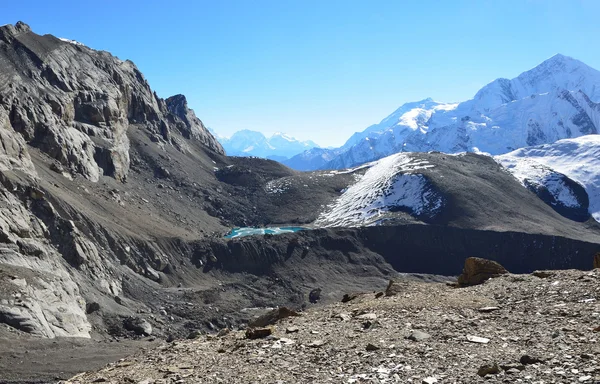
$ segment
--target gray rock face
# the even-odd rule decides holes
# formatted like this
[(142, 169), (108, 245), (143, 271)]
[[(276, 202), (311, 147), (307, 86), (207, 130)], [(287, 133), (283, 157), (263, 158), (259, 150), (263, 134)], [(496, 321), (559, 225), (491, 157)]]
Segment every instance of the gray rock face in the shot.
[[(98, 224), (75, 225), (78, 213), (67, 205), (68, 213), (38, 187), (41, 180), (32, 160), (32, 147), (53, 161), (50, 168), (68, 179), (79, 176), (95, 183), (103, 175), (125, 182), (130, 169), (130, 130), (138, 130), (160, 142), (161, 146), (171, 145), (178, 151), (184, 151), (185, 140), (198, 141), (210, 151), (223, 154), (223, 149), (188, 107), (184, 96), (180, 95), (170, 98), (168, 103), (153, 93), (144, 77), (132, 62), (120, 60), (112, 55), (48, 35), (42, 36), (33, 33), (25, 23), (0, 27), (0, 321), (15, 329), (44, 337), (68, 336), (89, 337), (91, 326), (86, 315), (87, 306), (82, 291), (91, 298), (114, 297), (122, 294), (119, 256), (98, 243)], [(112, 246), (118, 248), (118, 242), (108, 233), (100, 232)], [(139, 274), (144, 273), (135, 262), (127, 261), (128, 266)], [(155, 277), (160, 275), (149, 266), (145, 269)], [(181, 133), (176, 138), (170, 133), (174, 131)]]
[(51, 35), (39, 36), (32, 32), (25, 23), (0, 27), (0, 136), (3, 146), (0, 162), (8, 167), (19, 160), (27, 167), (29, 161), (24, 142), (34, 146), (60, 162), (72, 173), (82, 175), (92, 181), (97, 181), (101, 175), (108, 175), (122, 181), (126, 180), (130, 165), (128, 130), (135, 127), (172, 144), (171, 130), (178, 129), (186, 139), (198, 140), (215, 152), (223, 153), (223, 149), (188, 107), (184, 96), (179, 95), (163, 100), (153, 92), (141, 73), (131, 61), (122, 61), (106, 52), (96, 51), (87, 47), (63, 41)]

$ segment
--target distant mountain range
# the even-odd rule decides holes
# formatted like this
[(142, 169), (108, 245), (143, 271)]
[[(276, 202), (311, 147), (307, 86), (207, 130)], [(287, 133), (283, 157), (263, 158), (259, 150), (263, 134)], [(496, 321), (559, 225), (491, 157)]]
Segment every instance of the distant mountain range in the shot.
[(242, 130), (234, 133), (230, 138), (217, 135), (217, 138), (222, 145), (229, 156), (254, 156), (279, 161), (283, 161), (312, 148), (320, 148), (319, 145), (312, 141), (301, 141), (283, 133), (278, 132), (267, 138), (265, 135), (260, 132), (249, 130)]
[(284, 162), (288, 166), (300, 170), (335, 169), (347, 168), (379, 159), (398, 152), (415, 152), (438, 151), (450, 153), (466, 152), (483, 152), (495, 155), (506, 153), (523, 147), (551, 143), (561, 139), (598, 133), (600, 126), (600, 72), (575, 59), (558, 54), (511, 80), (500, 78), (487, 85), (477, 92), (473, 99), (459, 103), (443, 103), (428, 99), (405, 104), (380, 122), (352, 135), (341, 148), (305, 151)]

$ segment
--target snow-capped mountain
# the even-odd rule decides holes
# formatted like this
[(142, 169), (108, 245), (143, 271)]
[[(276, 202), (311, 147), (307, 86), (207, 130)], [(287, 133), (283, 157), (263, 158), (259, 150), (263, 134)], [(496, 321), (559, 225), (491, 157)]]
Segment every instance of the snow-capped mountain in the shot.
[(417, 171), (435, 167), (427, 161), (415, 158), (407, 154), (398, 153), (367, 165), (368, 169), (365, 173), (356, 183), (352, 185), (330, 206), (318, 217), (315, 223), (318, 226), (331, 226), (336, 227), (374, 225), (379, 221), (386, 212), (397, 210), (405, 211), (417, 217), (422, 216), (432, 217), (441, 209), (444, 200), (442, 196), (430, 186), (429, 181)]
[(242, 130), (235, 133), (229, 138), (216, 136), (224, 148), (227, 154), (231, 156), (253, 156), (282, 161), (311, 148), (320, 148), (317, 144), (312, 141), (300, 141), (290, 136), (283, 133), (276, 133), (268, 138), (260, 132), (248, 130)]
[(561, 55), (557, 55), (513, 79), (498, 79), (485, 86), (470, 100), (460, 103), (446, 104), (427, 99), (418, 102), (405, 104), (378, 124), (372, 125), (364, 131), (353, 135), (343, 147), (320, 154), (316, 159), (308, 154), (300, 154), (285, 163), (298, 169), (342, 169), (378, 159), (397, 152), (439, 151), (453, 153), (468, 151), (489, 153), (494, 155), (506, 153), (522, 147), (555, 142), (556, 140), (597, 133), (600, 128), (600, 96), (600, 72), (577, 60)]
[(581, 185), (586, 190), (589, 203), (589, 212), (596, 221), (600, 221), (600, 135), (589, 135), (571, 139), (565, 139), (549, 144), (523, 148), (494, 158), (504, 166), (522, 183), (527, 186), (534, 185), (543, 185), (557, 202), (565, 206), (576, 206), (585, 202), (581, 194), (571, 184), (559, 175), (564, 175)]

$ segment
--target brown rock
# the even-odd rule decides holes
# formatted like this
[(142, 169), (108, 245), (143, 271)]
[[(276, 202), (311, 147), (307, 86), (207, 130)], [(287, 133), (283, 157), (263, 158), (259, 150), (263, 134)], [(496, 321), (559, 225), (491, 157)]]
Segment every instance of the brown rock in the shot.
[(532, 273), (532, 275), (537, 277), (540, 278), (546, 278), (551, 277), (555, 275), (555, 273), (551, 271), (541, 270), (542, 271), (537, 270)]
[(281, 307), (276, 309), (272, 310), (265, 314), (249, 322), (249, 327), (265, 327), (274, 324), (283, 318), (300, 316), (300, 314), (286, 307)]
[(593, 259), (593, 269), (600, 268), (600, 252), (596, 253)]
[(496, 277), (502, 274), (508, 273), (508, 271), (498, 263), (494, 261), (475, 257), (466, 258), (462, 274), (458, 278), (458, 284), (461, 286), (477, 285), (482, 283), (490, 278)]
[(247, 329), (245, 334), (247, 339), (255, 339), (264, 338), (271, 335), (273, 330), (269, 327), (265, 327), (267, 328), (249, 328)]
[(490, 364), (482, 365), (479, 369), (477, 373), (479, 376), (483, 377), (490, 374), (497, 374), (501, 371), (496, 363), (492, 364)]
[(357, 298), (360, 295), (357, 293), (354, 293), (350, 294), (344, 294), (343, 298), (342, 298), (341, 302), (344, 303), (351, 301)]

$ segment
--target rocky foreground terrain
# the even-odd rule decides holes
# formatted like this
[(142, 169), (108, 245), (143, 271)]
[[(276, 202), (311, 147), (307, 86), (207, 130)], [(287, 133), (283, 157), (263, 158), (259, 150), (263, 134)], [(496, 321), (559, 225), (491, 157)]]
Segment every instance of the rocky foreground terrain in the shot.
[(309, 383), (468, 383), (483, 382), (564, 383), (598, 383), (600, 379), (600, 268), (590, 271), (537, 271), (532, 274), (502, 274), (479, 285), (457, 288), (453, 283), (394, 282), (377, 293), (349, 294), (341, 302), (296, 313), (279, 310), (274, 318), (257, 318), (254, 328), (230, 330), (226, 329), (189, 340), (173, 341), (120, 360), (99, 370), (78, 375), (64, 383)]

